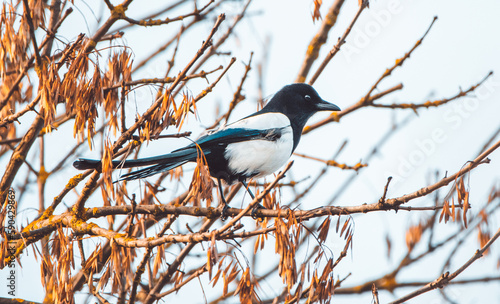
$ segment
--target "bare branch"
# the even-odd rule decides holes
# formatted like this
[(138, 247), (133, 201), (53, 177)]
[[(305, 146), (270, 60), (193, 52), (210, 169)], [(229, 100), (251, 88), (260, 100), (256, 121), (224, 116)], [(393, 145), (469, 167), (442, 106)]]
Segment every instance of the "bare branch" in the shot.
[(318, 58), (321, 47), (326, 43), (328, 36), (329, 32), (335, 25), (339, 14), (343, 4), (344, 4), (344, 0), (336, 0), (332, 5), (324, 18), (320, 28), (309, 44), (306, 54), (301, 67), (297, 76), (295, 82), (305, 82), (307, 76), (314, 62)]
[(442, 288), (445, 286), (460, 274), (477, 260), (482, 257), (484, 253), (496, 240), (500, 235), (500, 228), (497, 231), (483, 247), (475, 252), (475, 254), (464, 264), (458, 269), (452, 273), (447, 272), (443, 274), (436, 280), (427, 284), (421, 288), (400, 298), (390, 303), (393, 304), (403, 303), (417, 296), (427, 292), (438, 288)]
[(344, 44), (347, 37), (351, 31), (358, 18), (366, 7), (368, 7), (369, 1), (367, 0), (361, 0), (358, 10), (355, 15), (353, 19), (349, 25), (346, 29), (343, 35), (338, 40), (337, 44), (332, 48), (314, 74), (308, 83), (312, 86), (323, 71), (332, 58), (337, 54), (343, 44)]

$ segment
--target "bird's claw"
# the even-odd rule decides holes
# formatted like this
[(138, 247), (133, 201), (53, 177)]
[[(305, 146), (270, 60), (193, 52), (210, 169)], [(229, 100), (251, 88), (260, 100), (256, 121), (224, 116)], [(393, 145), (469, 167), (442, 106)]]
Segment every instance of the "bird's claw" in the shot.
[(228, 213), (227, 215), (229, 207), (227, 204), (225, 204), (221, 211), (221, 215), (220, 218), (223, 222), (224, 221), (228, 218)]
[(257, 216), (257, 211), (260, 209), (268, 209), (264, 207), (263, 206), (259, 204), (257, 205), (252, 209), (251, 213), (251, 217), (255, 220), (261, 219), (261, 217)]

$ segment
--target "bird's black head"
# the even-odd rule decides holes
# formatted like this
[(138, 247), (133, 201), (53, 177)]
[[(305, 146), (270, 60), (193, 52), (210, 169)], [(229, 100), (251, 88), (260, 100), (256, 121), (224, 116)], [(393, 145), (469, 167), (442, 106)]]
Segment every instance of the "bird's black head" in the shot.
[(284, 86), (281, 90), (277, 92), (269, 102), (260, 112), (275, 112), (285, 114), (290, 120), (294, 133), (294, 149), (298, 142), (303, 129), (308, 119), (318, 111), (340, 111), (341, 109), (336, 105), (323, 100), (312, 86), (302, 83), (296, 83), (290, 85)]
[(312, 86), (302, 83), (295, 83), (284, 87), (276, 93), (263, 110), (265, 112), (279, 112), (285, 114), (294, 123), (302, 129), (305, 125), (308, 119), (314, 114), (319, 111), (340, 111), (339, 107), (323, 100)]

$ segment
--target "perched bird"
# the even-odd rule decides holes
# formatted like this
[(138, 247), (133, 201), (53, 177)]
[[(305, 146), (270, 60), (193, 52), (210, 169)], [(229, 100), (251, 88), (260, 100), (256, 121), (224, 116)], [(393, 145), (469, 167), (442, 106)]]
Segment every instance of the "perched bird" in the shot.
[[(295, 83), (284, 87), (276, 93), (263, 109), (240, 120), (200, 137), (196, 142), (166, 154), (148, 158), (120, 161), (113, 161), (113, 166), (123, 168), (148, 166), (148, 167), (122, 175), (120, 180), (132, 180), (147, 177), (164, 171), (173, 169), (188, 162), (195, 162), (198, 156), (197, 146), (202, 150), (205, 156), (211, 176), (217, 179), (220, 193), (225, 206), (222, 212), (222, 218), (225, 218), (228, 207), (222, 191), (221, 180), (231, 184), (238, 180), (244, 185), (252, 198), (254, 198), (246, 182), (247, 179), (263, 177), (273, 173), (286, 163), (299, 143), (303, 129), (308, 119), (319, 111), (340, 111), (340, 107), (322, 100), (313, 87), (307, 84)], [(101, 168), (101, 160), (79, 159), (72, 163), (74, 167), (81, 170)], [(255, 208), (251, 215), (255, 214)]]

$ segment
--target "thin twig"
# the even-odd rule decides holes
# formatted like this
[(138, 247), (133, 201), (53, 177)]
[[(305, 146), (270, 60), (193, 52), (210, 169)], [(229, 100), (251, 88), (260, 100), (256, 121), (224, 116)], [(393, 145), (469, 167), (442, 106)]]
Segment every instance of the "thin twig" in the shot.
[(29, 5), (28, 0), (23, 0), (24, 14), (23, 16), (25, 17), (29, 27), (30, 33), (30, 39), (33, 45), (35, 57), (35, 63), (40, 69), (42, 66), (42, 61), (35, 35), (35, 30), (32, 18), (31, 17), (31, 13)]
[(153, 26), (157, 26), (164, 25), (168, 24), (172, 22), (181, 21), (189, 17), (197, 16), (201, 13), (212, 4), (215, 0), (210, 0), (206, 5), (199, 10), (196, 10), (190, 13), (185, 14), (174, 18), (156, 19), (157, 20), (152, 19), (146, 20), (136, 20), (128, 17), (124, 14), (120, 16), (120, 19), (122, 19), (126, 21), (131, 24), (148, 27)]
[[(123, 86), (132, 86), (148, 84), (164, 84), (173, 83), (176, 79), (176, 77), (167, 77), (163, 78), (147, 78), (124, 82), (120, 84), (117, 84), (103, 88), (104, 94), (110, 90), (117, 89)], [(223, 69), (223, 66), (220, 66), (208, 72), (202, 71), (199, 73), (186, 76), (181, 81), (185, 81), (196, 78), (203, 78), (207, 75), (211, 74), (219, 70)]]
[(318, 57), (321, 47), (326, 43), (328, 36), (329, 31), (333, 28), (336, 23), (339, 14), (342, 6), (344, 4), (344, 0), (336, 0), (332, 5), (325, 16), (322, 23), (320, 28), (309, 44), (306, 54), (301, 67), (297, 76), (295, 82), (304, 82), (313, 64)]
[(388, 177), (386, 185), (384, 188), (384, 191), (382, 196), (379, 200), (378, 203), (381, 204), (385, 203), (387, 191), (388, 191), (388, 188), (390, 181), (391, 183), (392, 177), (391, 175), (390, 177)]
[[(311, 125), (305, 127), (302, 134), (306, 134), (314, 130), (331, 122), (339, 122), (342, 117), (355, 111), (361, 108), (367, 106), (362, 103), (364, 96), (361, 100), (347, 108), (339, 112), (335, 112), (331, 114), (325, 119)], [(372, 102), (394, 92), (403, 88), (403, 84), (399, 84), (381, 92), (370, 97), (370, 102)]]
[(365, 96), (359, 103), (367, 103), (370, 101), (370, 97), (372, 93), (378, 86), (382, 80), (391, 75), (394, 70), (398, 67), (402, 66), (407, 59), (410, 58), (411, 54), (420, 46), (425, 38), (432, 28), (432, 27), (437, 19), (438, 19), (436, 15), (424, 34), (404, 56), (396, 60), (394, 65), (384, 71), (384, 72), (375, 83), (369, 90)]
[(482, 257), (484, 253), (496, 240), (500, 235), (500, 228), (497, 231), (483, 247), (475, 252), (473, 256), (470, 259), (454, 272), (450, 274), (449, 272), (444, 273), (437, 279), (429, 283), (421, 288), (406, 295), (390, 303), (395, 304), (403, 303), (417, 296), (427, 292), (438, 288), (442, 288), (445, 286), (460, 274), (477, 260)]
[(419, 104), (413, 103), (404, 103), (382, 104), (378, 104), (370, 103), (369, 105), (373, 107), (379, 108), (402, 109), (411, 109), (415, 110), (419, 108), (424, 108), (437, 107), (445, 104), (449, 102), (465, 96), (470, 93), (474, 91), (478, 87), (484, 83), (494, 72), (491, 71), (479, 82), (471, 87), (465, 91), (459, 90), (461, 91), (451, 97), (437, 100), (433, 101), (428, 101), (424, 103)]
[(343, 44), (344, 44), (347, 37), (351, 31), (358, 18), (366, 7), (368, 7), (369, 1), (367, 0), (362, 0), (358, 9), (353, 19), (349, 25), (346, 29), (343, 35), (338, 40), (337, 44), (332, 48), (318, 68), (308, 83), (312, 86), (323, 71), (332, 58), (337, 54)]

